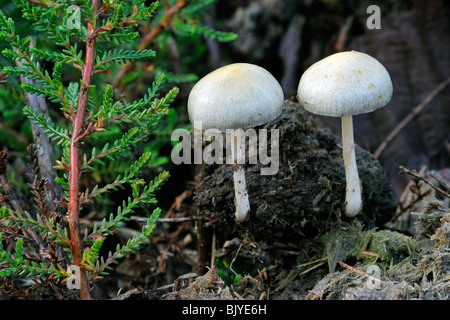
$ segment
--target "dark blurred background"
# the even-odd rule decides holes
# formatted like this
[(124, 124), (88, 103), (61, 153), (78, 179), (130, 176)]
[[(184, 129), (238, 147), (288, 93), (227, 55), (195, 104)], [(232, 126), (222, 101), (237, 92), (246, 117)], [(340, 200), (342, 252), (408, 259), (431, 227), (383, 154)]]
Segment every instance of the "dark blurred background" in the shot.
[[(225, 62), (248, 62), (258, 64), (269, 70), (281, 83), (287, 99), (295, 99), (298, 82), (303, 72), (313, 63), (335, 52), (353, 50), (364, 52), (378, 59), (390, 73), (394, 88), (393, 98), (387, 106), (372, 113), (354, 117), (355, 139), (358, 144), (372, 153), (405, 117), (412, 113), (414, 108), (441, 83), (450, 77), (450, 2), (438, 0), (343, 1), (331, 0), (232, 0), (218, 2), (214, 10), (205, 15), (205, 19), (239, 35), (235, 42), (209, 46), (209, 65), (212, 70)], [(399, 133), (380, 154), (379, 159), (385, 168), (397, 195), (401, 194), (410, 177), (398, 174), (400, 165), (413, 169), (419, 170), (424, 166), (431, 170), (438, 170), (445, 181), (450, 181), (450, 85), (446, 85)], [(366, 22), (373, 13), (366, 10), (371, 5), (378, 5), (381, 14), (380, 29), (369, 29)], [(340, 118), (317, 117), (318, 127), (328, 127), (340, 137)]]

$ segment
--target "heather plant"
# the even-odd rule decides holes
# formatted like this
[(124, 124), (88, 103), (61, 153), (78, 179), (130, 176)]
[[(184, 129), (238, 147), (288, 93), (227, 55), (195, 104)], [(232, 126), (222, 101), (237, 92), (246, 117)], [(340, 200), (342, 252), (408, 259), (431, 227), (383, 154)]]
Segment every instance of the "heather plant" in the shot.
[[(194, 80), (196, 76), (183, 77), (164, 72), (164, 66), (153, 68), (151, 84), (140, 98), (129, 100), (133, 95), (126, 92), (135, 90), (131, 82), (121, 86), (119, 93), (115, 90), (136, 61), (150, 61), (157, 56), (156, 50), (145, 48), (170, 24), (175, 32), (193, 37), (201, 35), (222, 41), (231, 41), (234, 35), (216, 31), (195, 22), (192, 17), (215, 1), (194, 1), (188, 5), (187, 1), (167, 1), (162, 8), (160, 3), (141, 0), (127, 1), (116, 0), (40, 1), (14, 0), (24, 19), (31, 21), (31, 36), (16, 31), (15, 20), (8, 16), (8, 12), (0, 11), (0, 41), (6, 44), (2, 59), (9, 61), (1, 72), (2, 78), (18, 78), (24, 99), (3, 109), (11, 108), (21, 103), (23, 112), (30, 121), (34, 143), (28, 147), (28, 185), (34, 202), (22, 203), (7, 176), (7, 153), (0, 150), (0, 228), (0, 288), (4, 292), (23, 297), (32, 297), (38, 289), (60, 299), (70, 298), (91, 299), (90, 289), (96, 281), (107, 275), (112, 264), (129, 253), (134, 253), (151, 235), (161, 212), (154, 194), (170, 176), (165, 169), (150, 180), (143, 173), (153, 160), (151, 147), (134, 159), (126, 157), (138, 145), (145, 143), (158, 129), (162, 117), (169, 113), (169, 107), (176, 99), (179, 89), (175, 87), (167, 89), (166, 84)], [(100, 253), (106, 237), (128, 220), (130, 215), (139, 207), (153, 208), (140, 233), (104, 257)], [(99, 223), (82, 232), (80, 218), (90, 205), (102, 200), (109, 194), (124, 188), (130, 189), (130, 196)], [(115, 168), (124, 169), (108, 181), (90, 188), (81, 183), (81, 179), (97, 174), (110, 164), (120, 162)], [(31, 277), (34, 283), (25, 290), (17, 283)], [(149, 34), (140, 34), (141, 29), (151, 29)]]

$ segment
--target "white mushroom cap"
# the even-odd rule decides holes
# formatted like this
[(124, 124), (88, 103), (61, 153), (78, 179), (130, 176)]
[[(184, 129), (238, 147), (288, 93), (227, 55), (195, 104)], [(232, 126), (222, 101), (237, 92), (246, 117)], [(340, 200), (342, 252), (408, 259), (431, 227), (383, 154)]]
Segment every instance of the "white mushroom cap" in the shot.
[(338, 117), (355, 115), (363, 113), (371, 112), (387, 104), (390, 100), (392, 96), (393, 88), (389, 74), (382, 64), (372, 57), (364, 53), (352, 51), (334, 54), (321, 60), (314, 64), (304, 72), (300, 80), (297, 93), (299, 101), (304, 108), (313, 113), (321, 115)]
[(282, 88), (276, 79), (264, 68), (249, 63), (236, 63), (219, 68), (205, 76), (196, 83), (191, 92), (188, 99), (188, 112), (191, 123), (201, 121), (203, 129), (216, 128), (222, 130), (254, 127), (268, 122), (276, 118), (281, 112), (284, 99)]

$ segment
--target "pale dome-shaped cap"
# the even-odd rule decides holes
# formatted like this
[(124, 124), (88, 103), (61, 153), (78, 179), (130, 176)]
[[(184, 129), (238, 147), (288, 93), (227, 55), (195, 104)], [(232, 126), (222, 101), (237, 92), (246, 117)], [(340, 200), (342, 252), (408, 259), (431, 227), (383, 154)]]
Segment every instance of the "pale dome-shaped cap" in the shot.
[(300, 80), (297, 92), (300, 104), (307, 110), (313, 113), (321, 115), (338, 117), (349, 116), (371, 112), (386, 105), (391, 100), (393, 89), (392, 82), (388, 72), (380, 62), (374, 58), (366, 54), (355, 51), (348, 51), (334, 54), (319, 61), (307, 69), (303, 74)]
[(191, 91), (188, 100), (188, 112), (191, 123), (201, 121), (202, 129), (216, 128), (222, 130), (254, 127), (268, 122), (276, 118), (281, 112), (284, 99), (282, 88), (276, 79), (264, 68), (249, 63), (235, 63), (217, 69), (204, 77), (197, 82)]

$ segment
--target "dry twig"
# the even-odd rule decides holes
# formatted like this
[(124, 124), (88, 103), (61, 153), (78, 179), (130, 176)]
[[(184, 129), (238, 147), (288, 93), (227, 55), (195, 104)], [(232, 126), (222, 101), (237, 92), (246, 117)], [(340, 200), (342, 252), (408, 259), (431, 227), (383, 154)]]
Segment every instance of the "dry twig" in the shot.
[[(57, 201), (63, 193), (61, 186), (54, 181), (57, 175), (53, 166), (55, 162), (53, 149), (51, 141), (44, 129), (34, 122), (31, 121), (32, 132), (34, 141), (38, 150), (36, 152), (38, 160), (40, 175), (47, 180), (47, 184), (50, 190), (46, 190), (46, 203), (48, 207), (52, 209), (56, 208), (55, 198)], [(44, 97), (39, 95), (24, 91), (25, 99), (26, 103), (32, 110), (38, 114), (43, 114), (46, 119), (50, 118), (47, 104)], [(27, 83), (37, 85), (36, 80), (34, 79), (29, 79), (24, 76), (20, 76), (20, 81), (23, 83)], [(16, 61), (16, 65), (21, 69), (29, 69), (29, 67), (25, 65), (25, 61)], [(35, 41), (33, 37), (29, 47), (31, 48), (35, 47)]]
[(7, 76), (8, 75), (2, 72), (0, 72), (0, 85), (6, 81)]
[(440, 188), (436, 186), (431, 182), (427, 179), (418, 174), (415, 170), (410, 170), (404, 167), (405, 166), (401, 166), (399, 167), (401, 171), (400, 173), (406, 173), (413, 176), (414, 177), (418, 180), (420, 181), (424, 181), (426, 183), (431, 187), (443, 195), (448, 198), (450, 198), (450, 194), (446, 192)]
[(424, 98), (420, 104), (416, 106), (408, 116), (403, 119), (385, 139), (380, 145), (377, 149), (374, 154), (375, 157), (378, 158), (387, 146), (399, 133), (403, 128), (419, 114), (420, 114), (425, 107), (450, 83), (450, 78), (448, 78), (441, 83), (435, 88)]

